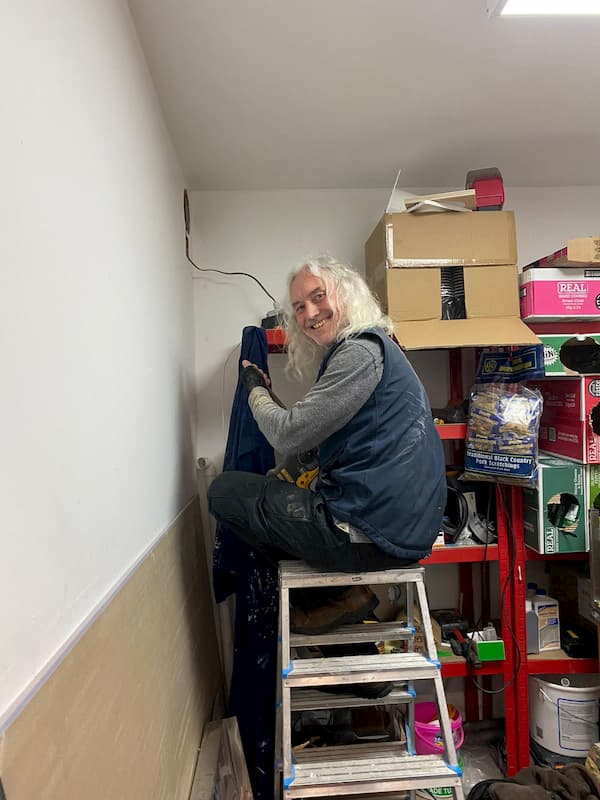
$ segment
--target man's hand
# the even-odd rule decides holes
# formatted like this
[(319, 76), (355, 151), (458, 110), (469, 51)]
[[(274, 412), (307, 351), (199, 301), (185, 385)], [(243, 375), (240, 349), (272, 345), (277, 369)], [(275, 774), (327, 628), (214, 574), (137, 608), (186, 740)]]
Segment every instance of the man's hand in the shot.
[(256, 387), (268, 388), (270, 383), (269, 379), (261, 369), (247, 360), (243, 360), (242, 365), (244, 368), (241, 374), (241, 378), (249, 393)]

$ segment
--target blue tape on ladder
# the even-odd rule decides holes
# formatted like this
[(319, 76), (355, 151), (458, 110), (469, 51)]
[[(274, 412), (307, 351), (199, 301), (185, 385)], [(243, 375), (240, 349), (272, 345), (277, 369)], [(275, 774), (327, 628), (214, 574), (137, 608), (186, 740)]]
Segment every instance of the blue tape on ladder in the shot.
[(450, 770), (451, 770), (457, 774), (457, 776), (461, 777), (463, 773), (461, 767), (457, 765), (455, 766), (449, 765), (451, 764), (446, 764)]
[(409, 724), (405, 724), (405, 731), (407, 751), (408, 755), (415, 756), (416, 752), (413, 740), (412, 733), (408, 725)]
[(416, 628), (413, 626), (409, 626), (408, 629), (411, 634), (415, 634), (416, 632)]
[(295, 767), (293, 763), (291, 766), (291, 773), (289, 777), (284, 777), (283, 782), (284, 788), (287, 789), (292, 784), (295, 779)]
[(407, 692), (414, 700), (416, 697), (416, 690), (413, 688), (409, 688), (408, 687)]
[(427, 656), (425, 657), (426, 661), (432, 665), (439, 669), (441, 668), (441, 662), (437, 659), (432, 659)]
[(294, 668), (294, 663), (292, 659), (288, 667), (284, 667), (282, 671), (283, 677), (285, 678), (292, 672)]

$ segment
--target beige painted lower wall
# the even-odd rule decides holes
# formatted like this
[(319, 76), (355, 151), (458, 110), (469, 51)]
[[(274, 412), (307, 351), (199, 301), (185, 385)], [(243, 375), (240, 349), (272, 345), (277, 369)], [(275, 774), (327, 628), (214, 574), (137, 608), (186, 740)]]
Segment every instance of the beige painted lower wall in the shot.
[(199, 508), (197, 497), (183, 512), (153, 550), (6, 731), (1, 752), (0, 774), (8, 800), (183, 800), (189, 796), (198, 746), (221, 682)]

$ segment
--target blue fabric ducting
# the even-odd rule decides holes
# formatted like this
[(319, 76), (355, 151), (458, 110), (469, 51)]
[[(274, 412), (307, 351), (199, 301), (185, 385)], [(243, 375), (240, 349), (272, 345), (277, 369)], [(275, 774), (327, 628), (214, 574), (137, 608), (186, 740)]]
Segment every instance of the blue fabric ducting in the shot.
[[(255, 800), (274, 800), (274, 751), (278, 614), (277, 568), (220, 523), (217, 528), (213, 565), (214, 590), (217, 603), (224, 601), (231, 593), (236, 595), (233, 669), (227, 713), (237, 719)], [(238, 379), (230, 420), (223, 470), (238, 470), (264, 474), (275, 465), (274, 451), (260, 431), (249, 409), (247, 390)], [(266, 333), (261, 327), (249, 326), (243, 330), (238, 372), (242, 372), (241, 361), (247, 359), (268, 374)]]

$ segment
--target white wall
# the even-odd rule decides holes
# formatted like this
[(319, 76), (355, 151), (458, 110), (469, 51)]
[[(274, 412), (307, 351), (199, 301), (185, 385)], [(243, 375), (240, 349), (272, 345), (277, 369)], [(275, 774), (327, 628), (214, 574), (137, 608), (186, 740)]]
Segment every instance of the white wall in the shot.
[[(284, 297), (287, 274), (306, 255), (327, 252), (364, 271), (364, 242), (379, 219), (389, 197), (389, 189), (375, 190), (334, 190), (193, 192), (191, 196), (192, 218), (192, 256), (199, 267), (215, 267), (228, 271), (244, 271), (254, 274), (277, 299)], [(197, 444), (197, 455), (207, 457), (220, 467), (225, 446), (232, 397), (237, 379), (238, 346), (244, 325), (256, 325), (274, 305), (253, 281), (247, 278), (195, 272), (194, 283), (198, 393), (200, 416)], [(448, 388), (441, 357), (437, 354), (416, 354), (414, 363), (430, 365), (427, 388), (434, 402), (446, 403)], [(301, 389), (297, 384), (290, 384), (283, 375), (284, 355), (273, 355), (269, 361), (275, 390), (284, 402), (291, 402)]]
[(567, 238), (590, 235), (598, 235), (600, 231), (600, 186), (572, 186), (551, 188), (516, 188), (507, 190), (508, 208), (513, 208), (516, 214), (519, 264), (521, 267), (540, 257), (548, 254), (566, 243)]
[(23, 0), (3, 7), (0, 64), (3, 112), (0, 136), (2, 159), (0, 265), (1, 470), (0, 475), (0, 727), (7, 722), (25, 690), (95, 607), (174, 518), (193, 494), (192, 401), (193, 342), (190, 275), (184, 258), (182, 201), (183, 181), (124, 0)]
[[(364, 242), (380, 217), (389, 197), (389, 189), (376, 190), (250, 191), (195, 192), (191, 194), (192, 215), (192, 255), (199, 267), (215, 267), (228, 271), (247, 271), (256, 276), (277, 299), (283, 297), (287, 272), (304, 256), (326, 251), (364, 271)], [(273, 304), (251, 279), (195, 272), (194, 293), (196, 304), (196, 335), (198, 399), (201, 416), (197, 442), (197, 454), (212, 459), (218, 466), (222, 460), (232, 395), (237, 377), (238, 345), (243, 326), (257, 324)], [(600, 232), (600, 187), (568, 187), (556, 189), (507, 188), (506, 207), (516, 211), (519, 255), (521, 265), (556, 249), (569, 237)], [(433, 405), (444, 405), (449, 397), (444, 355), (432, 352), (411, 354), (411, 359), (422, 377)], [(281, 369), (285, 356), (272, 356), (270, 360), (275, 389), (283, 400), (291, 400), (298, 389), (285, 383)]]

